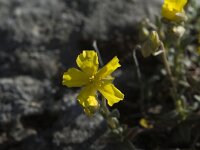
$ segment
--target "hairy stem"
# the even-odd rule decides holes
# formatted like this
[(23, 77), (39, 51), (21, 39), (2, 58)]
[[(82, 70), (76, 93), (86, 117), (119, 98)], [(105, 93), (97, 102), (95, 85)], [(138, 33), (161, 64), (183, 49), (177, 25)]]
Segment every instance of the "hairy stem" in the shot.
[(167, 59), (166, 50), (163, 43), (161, 41), (161, 47), (163, 51), (163, 53), (161, 55), (165, 68), (169, 77), (169, 79), (172, 85), (173, 90), (176, 94), (177, 90), (176, 85), (174, 81), (174, 76), (173, 78), (172, 72)]
[(177, 86), (175, 82), (174, 78), (172, 74), (172, 72), (167, 59), (166, 50), (163, 43), (161, 41), (161, 47), (163, 51), (163, 53), (161, 54), (163, 62), (165, 66), (165, 68), (169, 77), (170, 83), (171, 81), (172, 87), (171, 91), (173, 98), (174, 102), (174, 106), (175, 105), (178, 112), (181, 117), (181, 119), (185, 119), (186, 116), (185, 115), (184, 111), (183, 102), (179, 95), (178, 96)]

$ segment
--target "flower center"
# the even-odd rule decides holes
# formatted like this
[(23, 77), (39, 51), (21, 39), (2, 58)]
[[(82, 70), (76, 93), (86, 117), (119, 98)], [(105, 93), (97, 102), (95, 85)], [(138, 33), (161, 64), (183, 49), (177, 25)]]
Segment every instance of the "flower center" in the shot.
[(96, 87), (98, 87), (102, 86), (102, 82), (103, 83), (101, 79), (101, 78), (94, 77), (96, 76), (94, 75), (89, 78), (90, 84), (92, 84)]
[(94, 75), (90, 77), (89, 76), (89, 81), (92, 82), (93, 82), (94, 78), (95, 78)]

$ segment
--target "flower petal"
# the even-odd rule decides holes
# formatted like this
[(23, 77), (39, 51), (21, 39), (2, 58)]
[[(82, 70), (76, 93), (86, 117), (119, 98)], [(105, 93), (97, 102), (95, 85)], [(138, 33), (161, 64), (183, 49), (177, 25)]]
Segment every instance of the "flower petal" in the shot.
[(91, 50), (84, 50), (77, 58), (76, 60), (77, 64), (81, 70), (90, 75), (90, 76), (95, 74), (97, 72), (99, 64), (98, 59), (97, 53), (95, 51)]
[(176, 4), (178, 5), (179, 9), (179, 10), (183, 9), (183, 8), (186, 4), (188, 0), (177, 0)]
[(187, 2), (187, 0), (165, 0), (163, 5), (162, 8), (162, 15), (163, 17), (168, 19), (170, 20), (177, 21), (181, 19), (182, 18), (184, 18), (184, 9), (183, 9), (185, 5)]
[(85, 73), (75, 68), (71, 68), (69, 69), (68, 70), (68, 71), (64, 73), (63, 78), (62, 84), (68, 87), (80, 87), (87, 84), (89, 81), (89, 76)]
[(183, 8), (187, 2), (187, 0), (165, 0), (164, 2), (164, 6), (167, 6), (170, 10), (174, 10), (173, 9), (178, 11), (182, 11), (183, 9)]
[(104, 78), (108, 76), (109, 75), (119, 67), (122, 66), (119, 64), (119, 60), (116, 55), (115, 57), (102, 68), (97, 72), (96, 77), (99, 78)]
[(78, 96), (78, 98), (77, 98), (80, 104), (80, 106), (81, 104), (83, 108), (85, 113), (89, 116), (93, 115), (97, 110), (99, 108), (99, 104), (95, 94), (96, 94), (96, 90), (94, 89), (92, 85), (88, 85), (85, 87), (83, 87)]
[(103, 96), (107, 99), (109, 107), (110, 106), (111, 106), (115, 103), (119, 102), (119, 101), (124, 99), (124, 94), (116, 88), (113, 84), (109, 83), (104, 85), (100, 88), (98, 88), (98, 89)]
[(92, 107), (94, 103), (94, 101), (89, 101), (92, 99), (88, 100), (91, 96), (92, 97), (94, 98), (96, 93), (96, 89), (93, 89), (95, 88), (91, 85), (86, 85), (88, 86), (83, 87), (80, 92), (77, 98), (79, 102), (83, 107), (87, 107), (91, 105)]

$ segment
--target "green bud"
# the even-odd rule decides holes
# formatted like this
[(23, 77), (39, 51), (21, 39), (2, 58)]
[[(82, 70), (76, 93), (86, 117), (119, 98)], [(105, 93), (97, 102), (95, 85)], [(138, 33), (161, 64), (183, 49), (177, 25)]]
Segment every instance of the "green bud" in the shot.
[(116, 117), (112, 117), (108, 119), (107, 122), (112, 129), (116, 129), (119, 123), (118, 119)]
[(160, 40), (158, 35), (156, 31), (152, 31), (149, 36), (147, 40), (142, 46), (141, 52), (142, 52), (143, 57), (147, 57), (154, 53), (158, 51), (160, 44)]
[(141, 30), (141, 32), (139, 32), (139, 39), (142, 41), (146, 40), (149, 35), (149, 32), (147, 28), (146, 27), (142, 27)]

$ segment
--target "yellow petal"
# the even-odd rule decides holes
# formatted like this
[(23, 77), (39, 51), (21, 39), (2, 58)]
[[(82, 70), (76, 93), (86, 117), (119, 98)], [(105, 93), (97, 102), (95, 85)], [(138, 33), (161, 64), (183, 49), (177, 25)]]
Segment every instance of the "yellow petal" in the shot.
[(177, 21), (181, 19), (181, 17), (184, 17), (184, 9), (183, 9), (185, 5), (187, 2), (187, 0), (165, 0), (163, 5), (162, 8), (162, 16), (167, 19)]
[(102, 68), (97, 72), (96, 77), (99, 78), (104, 78), (108, 76), (119, 67), (122, 65), (119, 64), (119, 60), (116, 56)]
[(68, 87), (80, 87), (87, 84), (89, 81), (89, 76), (85, 73), (75, 68), (71, 68), (69, 69), (68, 70), (68, 71), (64, 73), (63, 78), (62, 84)]
[(175, 6), (176, 6), (179, 11), (182, 11), (187, 2), (187, 0), (175, 0), (176, 2)]
[(87, 100), (87, 104), (88, 106), (86, 107), (97, 107), (98, 106), (98, 102), (95, 96), (89, 96)]
[(89, 116), (91, 116), (98, 110), (99, 106), (99, 104), (95, 96), (89, 96), (87, 100), (86, 101), (85, 105), (86, 105), (84, 108), (84, 112)]
[(88, 107), (90, 104), (91, 106), (94, 101), (91, 100), (95, 100), (91, 98), (88, 102), (88, 99), (91, 97), (95, 97), (96, 91), (92, 85), (88, 85), (84, 87), (83, 87), (80, 92), (77, 98), (80, 104), (84, 107)]
[(150, 123), (147, 119), (143, 118), (141, 118), (139, 122), (140, 125), (145, 128), (153, 128), (153, 124)]
[(95, 93), (96, 95), (96, 90), (94, 89), (92, 85), (87, 85), (87, 86), (82, 88), (78, 96), (78, 98), (77, 98), (80, 104), (83, 108), (85, 113), (89, 116), (93, 115), (97, 110), (99, 108), (99, 104), (96, 98)]
[(76, 60), (77, 65), (81, 68), (81, 70), (90, 75), (91, 76), (95, 74), (97, 72), (99, 64), (98, 59), (97, 53), (95, 51), (91, 50), (85, 50), (79, 55), (78, 56)]
[(115, 103), (119, 102), (119, 101), (124, 99), (124, 94), (116, 88), (113, 84), (109, 83), (107, 84), (105, 84), (99, 88), (98, 89), (103, 96), (107, 99), (109, 107), (110, 106), (111, 106)]
[(187, 0), (165, 0), (164, 2), (164, 6), (168, 7), (169, 10), (173, 10), (173, 9), (177, 11), (182, 11), (183, 9), (183, 8), (187, 2)]

